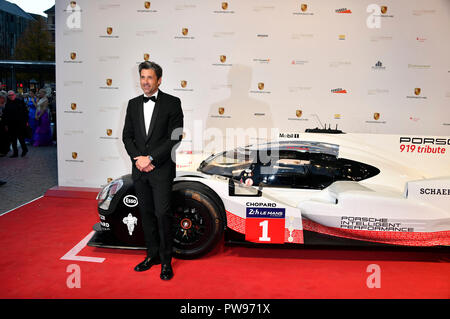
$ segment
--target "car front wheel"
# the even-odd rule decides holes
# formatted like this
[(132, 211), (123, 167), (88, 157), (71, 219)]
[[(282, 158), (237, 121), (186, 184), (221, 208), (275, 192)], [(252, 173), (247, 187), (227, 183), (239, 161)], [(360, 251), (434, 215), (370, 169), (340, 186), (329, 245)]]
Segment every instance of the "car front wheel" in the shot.
[(205, 254), (215, 247), (222, 237), (224, 228), (224, 221), (221, 212), (221, 207), (211, 190), (201, 184), (193, 182), (180, 182), (173, 185), (172, 200), (172, 207), (174, 219), (173, 225), (174, 253), (176, 257), (187, 259), (195, 258)]

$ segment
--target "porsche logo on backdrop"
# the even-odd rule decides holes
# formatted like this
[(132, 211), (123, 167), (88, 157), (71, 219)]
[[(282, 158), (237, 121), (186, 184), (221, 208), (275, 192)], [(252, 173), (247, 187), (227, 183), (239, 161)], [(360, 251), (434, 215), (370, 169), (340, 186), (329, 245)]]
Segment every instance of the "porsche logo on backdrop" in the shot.
[(116, 90), (120, 88), (117, 86), (113, 86), (113, 79), (111, 78), (106, 78), (104, 83), (107, 85), (103, 86), (100, 86), (99, 89), (101, 89)]
[(144, 61), (148, 61), (150, 59), (150, 55), (148, 53), (144, 53), (144, 57), (143, 55)]
[(116, 140), (119, 138), (114, 136), (113, 135), (113, 130), (111, 129), (106, 129), (105, 134), (106, 132), (106, 136), (103, 135), (98, 137), (101, 139), (106, 140)]
[(106, 29), (106, 34), (103, 34), (103, 33), (99, 35), (100, 38), (117, 39), (119, 38), (119, 35), (114, 34), (114, 31), (112, 26), (108, 26)]
[(296, 110), (296, 117), (300, 118), (302, 115), (302, 110)]
[(261, 94), (271, 94), (271, 92), (267, 90), (266, 86), (264, 82), (258, 82), (256, 86), (258, 88), (254, 90), (250, 90), (250, 93)]
[(220, 55), (219, 58), (220, 64), (219, 62), (215, 63), (212, 63), (213, 66), (218, 66), (223, 67), (232, 66), (232, 64), (230, 63), (226, 63), (227, 61), (227, 56), (224, 54)]
[(192, 88), (188, 88), (188, 81), (186, 80), (182, 80), (178, 83), (180, 83), (180, 86), (178, 87), (173, 89), (173, 90), (178, 91), (191, 92), (195, 90)]
[(78, 106), (77, 103), (71, 102), (73, 103), (70, 103), (69, 107), (66, 108), (66, 110), (64, 110), (64, 113), (70, 113), (75, 114), (73, 113), (82, 114), (83, 112), (82, 110), (78, 111), (77, 110)]
[(372, 115), (373, 120), (366, 120), (365, 123), (372, 124), (378, 124), (376, 125), (383, 124), (381, 125), (388, 123), (384, 120), (381, 120), (381, 113), (377, 112), (374, 112)]
[(232, 14), (235, 12), (231, 10), (227, 10), (229, 9), (229, 3), (227, 2), (221, 2), (221, 10), (214, 10), (213, 13), (218, 14), (222, 14), (220, 13), (224, 14), (224, 13), (228, 14)]
[(381, 6), (381, 12), (382, 14), (386, 14), (388, 7), (386, 6)]
[[(301, 3), (299, 7), (297, 6), (296, 5), (296, 10), (291, 14), (303, 16), (308, 15), (314, 15), (314, 13), (312, 12), (310, 12), (310, 8), (309, 8), (308, 4), (304, 3)], [(298, 8), (300, 9), (298, 12)]]
[(84, 62), (82, 61), (80, 61), (78, 56), (76, 52), (71, 52), (68, 54), (68, 58), (63, 61), (65, 63), (76, 64), (80, 64)]
[(151, 2), (147, 1), (145, 1), (144, 4), (145, 9), (150, 9), (151, 5)]
[(181, 35), (175, 35), (174, 39), (192, 40), (196, 38), (192, 36), (189, 36), (190, 31), (189, 28), (185, 27), (184, 27), (182, 28), (181, 29)]
[(379, 125), (379, 124), (383, 125), (387, 123), (385, 120), (381, 120), (381, 113), (377, 112), (374, 112), (372, 115), (373, 120), (366, 120), (365, 123), (371, 124), (375, 124)]
[(414, 95), (410, 95), (405, 98), (420, 99), (427, 99), (427, 96), (423, 96), (421, 88), (414, 88)]
[(78, 153), (76, 152), (72, 152), (71, 155), (71, 159), (67, 158), (66, 157), (65, 162), (71, 162), (84, 163), (84, 160), (80, 159), (79, 158)]
[(224, 107), (219, 107), (218, 112), (220, 115), (223, 115), (225, 111)]

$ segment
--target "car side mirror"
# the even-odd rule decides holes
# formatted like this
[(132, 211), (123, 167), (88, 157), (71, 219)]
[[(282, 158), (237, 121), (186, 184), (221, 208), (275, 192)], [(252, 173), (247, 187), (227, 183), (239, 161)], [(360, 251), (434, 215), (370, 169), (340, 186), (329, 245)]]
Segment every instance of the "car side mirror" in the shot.
[(259, 197), (263, 196), (261, 191), (262, 187), (257, 188), (254, 186), (246, 185), (245, 183), (241, 183), (240, 180), (230, 179), (229, 180), (229, 196), (236, 196), (255, 197)]

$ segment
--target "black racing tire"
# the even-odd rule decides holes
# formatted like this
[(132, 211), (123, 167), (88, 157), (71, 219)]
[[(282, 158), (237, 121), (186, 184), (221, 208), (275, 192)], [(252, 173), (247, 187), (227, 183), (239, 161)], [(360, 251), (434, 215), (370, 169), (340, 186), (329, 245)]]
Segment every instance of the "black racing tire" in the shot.
[(191, 259), (200, 257), (211, 251), (218, 243), (221, 239), (223, 235), (225, 225), (223, 209), (221, 203), (218, 203), (217, 197), (208, 187), (196, 182), (179, 182), (173, 185), (172, 196), (173, 228), (173, 252), (175, 257), (182, 259)]

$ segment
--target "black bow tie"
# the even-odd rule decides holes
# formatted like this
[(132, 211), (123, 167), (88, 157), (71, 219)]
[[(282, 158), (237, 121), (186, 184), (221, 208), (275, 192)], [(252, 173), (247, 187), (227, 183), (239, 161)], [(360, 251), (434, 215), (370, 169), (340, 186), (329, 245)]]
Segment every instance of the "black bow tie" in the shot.
[(156, 102), (156, 97), (154, 96), (148, 97), (144, 96), (143, 99), (144, 99), (144, 103), (146, 103), (150, 100), (153, 100), (151, 101)]

